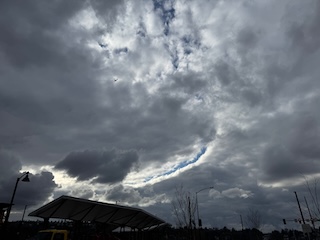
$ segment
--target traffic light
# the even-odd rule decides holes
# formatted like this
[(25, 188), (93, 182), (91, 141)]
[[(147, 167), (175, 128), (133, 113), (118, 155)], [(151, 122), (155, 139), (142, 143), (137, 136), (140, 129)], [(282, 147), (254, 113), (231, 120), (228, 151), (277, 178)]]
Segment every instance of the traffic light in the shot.
[(286, 224), (286, 219), (283, 219), (283, 223)]

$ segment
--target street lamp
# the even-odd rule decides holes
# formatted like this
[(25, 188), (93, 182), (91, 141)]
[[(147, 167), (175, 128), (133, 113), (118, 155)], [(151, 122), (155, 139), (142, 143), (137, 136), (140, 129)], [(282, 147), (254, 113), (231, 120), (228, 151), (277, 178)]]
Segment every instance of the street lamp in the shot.
[(7, 212), (5, 218), (5, 222), (3, 223), (7, 224), (9, 219), (10, 214), (14, 199), (18, 184), (20, 180), (24, 182), (30, 182), (29, 176), (29, 172), (26, 172), (21, 175), (21, 176), (17, 178), (14, 190), (11, 198), (10, 205), (8, 207)]
[(208, 187), (201, 189), (200, 190), (196, 192), (196, 201), (197, 211), (198, 225), (199, 229), (202, 225), (202, 224), (201, 220), (199, 216), (199, 211), (198, 198), (197, 196), (199, 192), (209, 189), (213, 189), (214, 187), (212, 186), (210, 187)]

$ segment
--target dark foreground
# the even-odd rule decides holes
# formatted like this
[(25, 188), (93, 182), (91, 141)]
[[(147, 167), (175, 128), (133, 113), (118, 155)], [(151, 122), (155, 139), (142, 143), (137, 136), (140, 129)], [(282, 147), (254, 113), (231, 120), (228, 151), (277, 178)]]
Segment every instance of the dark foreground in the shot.
[(72, 222), (51, 222), (45, 226), (41, 221), (31, 221), (29, 222), (10, 222), (5, 228), (1, 225), (0, 229), (1, 233), (0, 240), (65, 240), (63, 239), (40, 239), (35, 237), (35, 236), (39, 230), (51, 228), (68, 230), (71, 233), (67, 240), (210, 240), (271, 240), (300, 240), (304, 239), (313, 240), (320, 239), (319, 234), (316, 232), (306, 235), (299, 231), (293, 230), (274, 231), (268, 234), (264, 234), (256, 229), (247, 229), (240, 231), (226, 228), (220, 229), (213, 228), (211, 229), (176, 229), (169, 226), (168, 225), (146, 230), (138, 230), (118, 229), (114, 231), (109, 230), (108, 226), (101, 224), (93, 224), (87, 223), (75, 224)]

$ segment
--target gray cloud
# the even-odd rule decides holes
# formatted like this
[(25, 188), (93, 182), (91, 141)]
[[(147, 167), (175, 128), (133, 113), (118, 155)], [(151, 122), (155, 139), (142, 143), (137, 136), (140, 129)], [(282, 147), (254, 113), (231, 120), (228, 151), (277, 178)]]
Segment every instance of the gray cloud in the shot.
[(117, 185), (110, 189), (111, 190), (107, 191), (108, 199), (109, 199), (121, 205), (125, 205), (129, 203), (135, 203), (135, 204), (141, 201), (142, 197), (140, 195), (139, 191), (135, 190), (137, 189), (129, 188), (124, 188), (123, 185)]
[[(25, 205), (31, 206), (35, 206), (47, 200), (51, 195), (54, 190), (57, 186), (55, 183), (53, 174), (50, 172), (43, 172), (36, 174), (29, 173), (30, 182), (25, 182), (19, 181), (18, 186), (14, 200), (14, 208), (22, 210)], [(9, 203), (11, 199), (17, 178), (19, 178), (24, 175), (21, 171), (22, 165), (19, 158), (8, 152), (0, 151), (0, 168), (1, 182), (0, 187), (1, 193), (0, 202)]]
[[(64, 24), (66, 24), (69, 18), (79, 11), (82, 8), (84, 1), (71, 1), (67, 3), (60, 1), (52, 3), (46, 3), (34, 2), (30, 4), (15, 4), (12, 2), (3, 2), (1, 8), (1, 23), (0, 27), (2, 34), (0, 40), (0, 47), (5, 55), (15, 66), (26, 67), (36, 65), (36, 66), (59, 65), (68, 56), (64, 54), (66, 49), (56, 31)], [(48, 34), (43, 31), (44, 30), (55, 32), (55, 34)]]
[[(38, 170), (44, 165), (53, 166), (80, 180), (94, 179), (91, 186), (67, 189), (62, 181), (57, 187), (51, 172), (41, 172), (29, 176), (33, 184), (19, 184), (16, 206), (21, 209), (24, 204), (38, 205), (50, 196), (56, 197), (63, 194), (88, 198), (102, 198), (142, 206), (173, 223), (169, 202), (173, 195), (174, 187), (182, 183), (192, 194), (203, 187), (215, 185), (215, 192), (203, 192), (199, 197), (203, 222), (215, 226), (240, 226), (236, 219), (249, 208), (261, 209), (266, 222), (281, 229), (281, 218), (298, 216), (293, 191), (308, 196), (302, 176), (312, 177), (318, 174), (320, 153), (317, 146), (320, 139), (319, 90), (319, 28), (320, 10), (318, 1), (303, 2), (297, 1), (269, 1), (265, 3), (254, 1), (213, 2), (173, 1), (146, 4), (138, 1), (133, 7), (125, 1), (76, 1), (44, 3), (37, 1), (27, 4), (2, 1), (0, 7), (0, 147), (1, 190), (5, 193), (2, 201), (8, 201), (16, 178), (22, 169), (34, 166)], [(191, 159), (205, 145), (208, 149), (198, 162), (158, 183), (140, 188), (126, 185), (122, 180), (131, 174), (142, 174), (149, 166), (166, 167)], [(100, 183), (108, 183), (108, 189), (95, 189)], [(249, 194), (247, 198), (240, 197), (241, 193)], [(129, 151), (120, 151), (115, 149), (132, 149)]]
[(120, 151), (113, 149), (113, 150), (94, 151), (94, 150), (88, 151), (90, 150), (79, 152), (72, 152), (62, 160), (55, 166), (56, 169), (65, 170), (71, 176), (76, 177), (80, 180), (89, 180), (96, 177), (94, 182), (105, 183), (113, 183), (118, 182), (124, 179), (124, 178), (138, 161), (138, 156), (137, 152), (133, 151)]
[(0, 176), (2, 181), (4, 181), (9, 177), (14, 174), (21, 169), (22, 165), (18, 157), (11, 153), (7, 151), (2, 151), (4, 150), (0, 151), (0, 164), (1, 174)]

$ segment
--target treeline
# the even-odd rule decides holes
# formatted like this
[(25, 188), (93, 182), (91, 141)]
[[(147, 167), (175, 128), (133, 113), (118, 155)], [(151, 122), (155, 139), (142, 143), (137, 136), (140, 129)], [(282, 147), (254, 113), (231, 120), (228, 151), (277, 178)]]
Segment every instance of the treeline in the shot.
[(317, 233), (309, 234), (309, 236), (305, 235), (303, 232), (295, 230), (289, 230), (287, 229), (279, 231), (272, 231), (271, 233), (265, 234), (260, 231), (256, 229), (247, 229), (241, 230), (229, 229), (225, 227), (221, 229), (214, 228), (194, 229), (177, 229), (171, 228), (166, 231), (167, 233), (168, 239), (178, 240), (182, 239), (189, 240), (222, 240), (307, 240), (320, 239), (319, 236), (317, 238)]
[[(308, 236), (304, 234), (300, 231), (287, 229), (279, 231), (274, 231), (268, 234), (264, 234), (260, 231), (256, 229), (247, 229), (241, 230), (229, 229), (225, 227), (221, 229), (213, 228), (194, 229), (184, 228), (174, 228), (169, 225), (166, 225), (155, 228), (141, 231), (137, 229), (127, 229), (117, 230), (113, 233), (118, 239), (125, 240), (146, 240), (210, 240), (286, 240), (319, 239), (318, 233), (313, 233)], [(6, 232), (10, 235), (10, 240), (32, 240), (34, 235), (40, 230), (49, 228), (62, 229), (73, 231), (77, 231), (79, 236), (76, 240), (94, 239), (95, 233), (105, 231), (106, 234), (110, 229), (110, 225), (106, 225), (93, 223), (78, 223), (62, 221), (56, 221), (44, 223), (43, 221), (22, 221), (17, 222), (10, 222), (6, 228)], [(2, 232), (2, 227), (0, 224), (0, 231)]]

